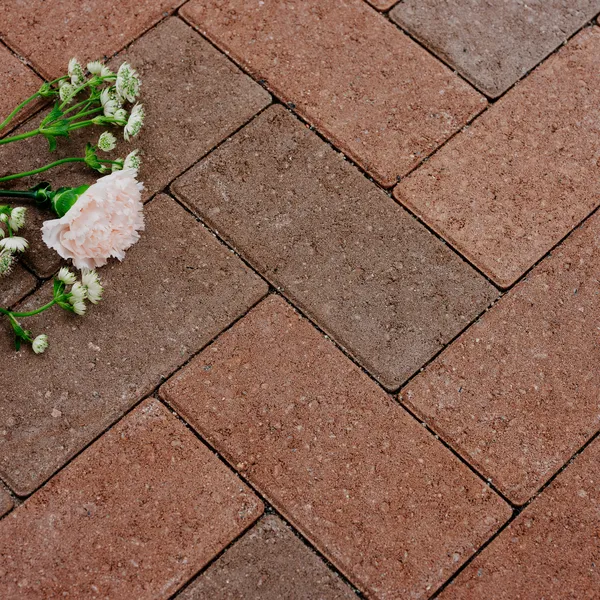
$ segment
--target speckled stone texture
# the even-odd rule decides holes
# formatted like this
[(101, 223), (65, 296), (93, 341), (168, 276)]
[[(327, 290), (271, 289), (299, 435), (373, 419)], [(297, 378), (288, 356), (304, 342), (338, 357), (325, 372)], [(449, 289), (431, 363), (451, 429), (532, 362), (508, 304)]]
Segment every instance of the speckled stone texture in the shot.
[(156, 400), (145, 402), (88, 449), (40, 491), (0, 522), (0, 597), (13, 600), (52, 598), (131, 600), (165, 600), (262, 514), (262, 502), (216, 456)]
[[(2, 92), (0, 96), (0, 122), (1, 124), (17, 105), (37, 91), (42, 83), (41, 79), (30, 69), (17, 58), (5, 47), (0, 44), (0, 80), (2, 84)], [(10, 121), (6, 128), (0, 129), (0, 137), (4, 137), (7, 133), (34, 109), (39, 106), (39, 102), (32, 102)], [(0, 5), (0, 15), (3, 10)]]
[(174, 183), (173, 191), (249, 260), (261, 272), (338, 341), (389, 389), (396, 389), (497, 296), (497, 291), (401, 208), (281, 106), (271, 108)]
[(565, 41), (600, 11), (600, 0), (535, 0), (531, 3), (518, 0), (403, 0), (390, 13), (391, 18), (433, 52), (451, 65), (482, 92), (494, 98), (500, 95)]
[(389, 9), (400, 0), (367, 0), (371, 5), (379, 10), (384, 11)]
[(296, 110), (337, 146), (385, 186), (392, 186), (398, 177), (406, 173), (486, 106), (486, 100), (362, 0), (340, 0), (336, 2), (323, 2), (319, 0), (285, 0), (277, 2), (258, 2), (254, 0), (191, 0), (180, 10), (181, 14), (238, 62), (246, 67), (256, 79), (263, 79), (279, 98), (294, 105)]
[(1, 485), (0, 487), (0, 517), (4, 516), (13, 506), (13, 501), (10, 495), (5, 490)]
[(264, 518), (184, 591), (177, 596), (178, 600), (358, 600), (354, 592), (293, 534), (291, 530), (278, 517), (270, 515)]
[(120, 50), (181, 4), (183, 0), (82, 0), (72, 3), (61, 0), (20, 0), (0, 3), (0, 35), (7, 44), (19, 53), (29, 58), (42, 74), (50, 79), (61, 76), (65, 71), (70, 58), (76, 56), (83, 62), (109, 56)]
[(598, 404), (600, 349), (600, 214), (596, 214), (582, 229), (574, 233), (522, 283), (508, 294), (476, 324), (457, 340), (403, 390), (402, 399), (481, 472), (492, 478), (495, 484), (515, 503), (523, 503), (581, 447), (600, 427)]
[(35, 288), (37, 281), (34, 276), (21, 266), (15, 265), (10, 274), (0, 277), (0, 307), (8, 307), (14, 304)]
[[(44, 355), (35, 356), (29, 347), (15, 353), (9, 327), (2, 321), (0, 332), (0, 353), (3, 357), (3, 393), (0, 397), (0, 474), (19, 495), (28, 494), (132, 405), (253, 304), (266, 292), (267, 286), (172, 199), (162, 195), (146, 206), (146, 231), (121, 264), (115, 261), (103, 268), (101, 274), (106, 297), (82, 319), (55, 308), (27, 321), (27, 326), (37, 334), (48, 333), (51, 346)], [(52, 291), (48, 285), (27, 300), (27, 308), (40, 306), (48, 301)]]
[(597, 67), (600, 57), (600, 29), (593, 27), (578, 35), (489, 110), (467, 130), (454, 138), (429, 161), (395, 188), (394, 195), (502, 287), (508, 287), (558, 242), (599, 204), (597, 181), (600, 151), (600, 71)]
[(600, 503), (600, 443), (597, 439), (505, 530), (478, 556), (440, 596), (440, 600), (487, 600), (546, 599), (597, 600), (600, 587), (600, 514), (598, 510)]
[(161, 394), (218, 451), (253, 483), (270, 502), (370, 598), (423, 597), (430, 594), (468, 558), (510, 515), (510, 509), (500, 498), (317, 331), (281, 299), (274, 295), (261, 303), (161, 388)]

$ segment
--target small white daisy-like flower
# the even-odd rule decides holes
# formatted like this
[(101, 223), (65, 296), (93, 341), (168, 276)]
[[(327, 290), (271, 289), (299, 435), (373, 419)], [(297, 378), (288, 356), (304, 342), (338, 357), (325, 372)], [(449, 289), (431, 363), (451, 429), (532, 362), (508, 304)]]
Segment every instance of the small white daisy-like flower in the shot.
[(123, 163), (124, 163), (123, 159), (119, 159), (121, 158), (115, 160), (111, 166), (111, 171), (113, 172), (118, 171), (123, 169), (124, 165)]
[(136, 104), (133, 108), (124, 129), (124, 139), (128, 141), (131, 138), (136, 136), (140, 131), (142, 127), (145, 115), (144, 106), (140, 104)]
[(64, 83), (59, 89), (59, 97), (62, 102), (68, 102), (72, 100), (75, 94), (75, 87), (68, 83)]
[(122, 108), (117, 109), (112, 117), (118, 125), (123, 126), (127, 125), (128, 119), (126, 110)]
[(26, 207), (17, 207), (12, 209), (10, 217), (8, 221), (9, 225), (15, 232), (24, 226), (25, 222), (26, 212)]
[(4, 213), (0, 213), (0, 222), (5, 223), (10, 219), (9, 215), (3, 212)]
[(77, 302), (83, 302), (87, 297), (87, 293), (86, 288), (79, 282), (75, 282), (70, 290), (69, 301), (73, 306)]
[(15, 261), (14, 255), (9, 251), (4, 250), (0, 252), (0, 275), (8, 275), (11, 271)]
[(125, 157), (122, 168), (125, 169), (129, 169), (129, 168), (137, 170), (140, 168), (141, 161), (138, 155), (138, 150), (136, 149), (131, 152)]
[(105, 130), (100, 136), (97, 144), (99, 149), (105, 152), (109, 152), (113, 150), (116, 146), (116, 140), (115, 136), (111, 133)]
[(93, 75), (101, 75), (103, 67), (104, 66), (101, 61), (92, 61), (87, 64), (87, 70)]
[(68, 67), (68, 73), (71, 79), (71, 84), (76, 87), (82, 85), (85, 81), (85, 75), (83, 69), (81, 65), (76, 58), (72, 58), (69, 62)]
[(70, 271), (67, 267), (61, 267), (56, 277), (66, 285), (73, 285), (77, 280), (76, 275)]
[(86, 306), (83, 300), (78, 300), (72, 303), (73, 310), (77, 315), (81, 316), (85, 315), (86, 311)]
[(139, 94), (141, 82), (137, 73), (129, 64), (125, 62), (119, 68), (117, 73), (116, 86), (119, 96), (125, 101), (134, 102)]
[(102, 68), (100, 75), (103, 77), (115, 76), (114, 75), (114, 73), (105, 65), (103, 65)]
[(28, 244), (27, 240), (21, 237), (13, 236), (15, 237), (6, 237), (0, 240), (0, 249), (4, 249), (13, 252), (23, 252), (28, 248)]
[(84, 270), (82, 273), (82, 283), (87, 292), (87, 297), (92, 304), (97, 304), (102, 299), (102, 295), (104, 290), (96, 271), (92, 270)]
[(100, 100), (104, 110), (104, 116), (111, 117), (115, 115), (116, 111), (121, 108), (121, 104), (117, 95), (116, 88), (113, 86), (102, 89), (100, 96)]
[(40, 354), (44, 352), (48, 347), (48, 338), (46, 334), (41, 334), (34, 339), (32, 343), (32, 348), (35, 354)]

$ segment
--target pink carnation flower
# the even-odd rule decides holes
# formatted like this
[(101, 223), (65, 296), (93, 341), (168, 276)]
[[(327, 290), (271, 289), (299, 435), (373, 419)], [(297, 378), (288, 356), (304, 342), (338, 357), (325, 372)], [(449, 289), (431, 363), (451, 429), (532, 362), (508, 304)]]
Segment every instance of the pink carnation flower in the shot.
[(136, 169), (125, 169), (101, 178), (84, 192), (63, 217), (43, 222), (42, 230), (43, 241), (65, 259), (71, 259), (75, 267), (81, 269), (93, 269), (105, 265), (110, 256), (122, 260), (126, 250), (139, 240), (139, 231), (144, 229), (143, 206), (140, 195), (143, 185), (136, 180)]

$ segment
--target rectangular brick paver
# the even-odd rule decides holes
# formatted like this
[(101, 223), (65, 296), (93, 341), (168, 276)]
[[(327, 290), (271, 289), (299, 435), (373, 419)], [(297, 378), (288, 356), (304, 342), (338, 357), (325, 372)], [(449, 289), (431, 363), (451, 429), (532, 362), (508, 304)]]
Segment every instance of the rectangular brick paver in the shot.
[(167, 11), (174, 10), (183, 0), (121, 0), (117, 2), (101, 0), (86, 0), (84, 5), (57, 0), (20, 0), (0, 3), (0, 35), (9, 46), (30, 60), (47, 78), (52, 79), (63, 74), (70, 58), (75, 55), (83, 62), (109, 56), (126, 46), (163, 17)]
[(367, 0), (370, 4), (379, 10), (384, 11), (388, 10), (390, 8), (400, 0)]
[(600, 120), (600, 70), (596, 69), (600, 56), (600, 29), (593, 27), (578, 35), (476, 121), (470, 128), (453, 139), (430, 160), (395, 188), (394, 195), (501, 286), (508, 287), (561, 239), (599, 204), (596, 181), (600, 148), (598, 141), (598, 124)]
[(395, 389), (424, 363), (496, 297), (497, 291), (417, 222), (282, 107), (271, 108), (173, 184), (175, 193), (244, 255), (261, 272), (312, 317), (389, 389)]
[(34, 276), (21, 266), (17, 264), (12, 270), (10, 274), (4, 276), (0, 276), (0, 307), (8, 307), (14, 304), (35, 288), (37, 281)]
[[(2, 94), (0, 94), (0, 124), (13, 109), (21, 102), (36, 92), (42, 83), (41, 79), (30, 69), (16, 58), (7, 48), (0, 44), (0, 80), (2, 84)], [(39, 103), (33, 102), (13, 119), (5, 129), (0, 129), (0, 137), (4, 136), (12, 127), (29, 114), (33, 108), (38, 107)], [(0, 166), (0, 176), (5, 174)], [(0, 15), (2, 8), (0, 6)]]
[(440, 596), (440, 600), (490, 600), (544, 599), (597, 600), (600, 588), (600, 446), (600, 441), (595, 441), (529, 506), (460, 575)]
[(254, 0), (191, 0), (181, 10), (181, 14), (259, 79), (264, 79), (279, 97), (295, 106), (299, 113), (318, 128), (329, 139), (385, 186), (391, 185), (485, 107), (485, 99), (361, 0), (322, 2), (318, 0), (294, 0), (258, 2)]
[(263, 493), (267, 498), (368, 596), (387, 599), (425, 596), (434, 591), (511, 513), (506, 504), (303, 318), (299, 317), (282, 299), (273, 296), (260, 304), (160, 389), (163, 396), (215, 447)]
[(391, 18), (435, 53), (455, 68), (481, 91), (492, 97), (498, 97), (560, 45), (600, 11), (600, 0), (548, 0), (529, 2), (518, 0), (507, 0), (499, 2), (472, 0), (402, 0), (391, 13)]
[(13, 501), (10, 495), (0, 486), (0, 517), (4, 516), (13, 506)]
[(27, 501), (0, 523), (0, 597), (13, 600), (52, 598), (131, 600), (165, 600), (256, 519), (262, 513), (262, 502), (219, 459), (157, 401), (149, 400), (136, 409)]
[(583, 445), (600, 427), (599, 395), (600, 379), (600, 214), (596, 214), (584, 227), (573, 234), (523, 282), (513, 290), (410, 383), (402, 393), (403, 401), (499, 487), (514, 502), (523, 503)]
[(183, 592), (176, 596), (178, 600), (357, 600), (357, 597), (349, 586), (343, 583), (337, 575), (328, 569), (322, 561), (306, 547), (278, 517), (270, 515), (262, 520)]
[[(160, 381), (258, 300), (268, 287), (186, 212), (170, 198), (161, 195), (146, 206), (146, 229), (141, 239), (128, 253), (123, 263), (113, 262), (101, 270), (106, 297), (84, 317), (76, 317), (57, 308), (25, 321), (34, 333), (49, 333), (51, 346), (43, 356), (36, 356), (26, 347), (16, 354), (6, 323), (0, 332), (0, 352), (3, 357), (3, 392), (0, 396), (0, 474), (18, 495), (29, 493), (140, 398), (149, 393)], [(26, 307), (39, 306), (47, 302), (51, 292), (47, 285), (27, 301)]]

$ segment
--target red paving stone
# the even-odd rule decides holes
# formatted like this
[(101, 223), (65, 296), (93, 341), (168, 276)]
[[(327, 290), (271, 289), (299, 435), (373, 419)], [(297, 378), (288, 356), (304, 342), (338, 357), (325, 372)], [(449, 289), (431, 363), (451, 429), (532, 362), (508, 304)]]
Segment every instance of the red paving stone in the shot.
[(557, 599), (596, 600), (600, 589), (600, 515), (598, 508), (600, 501), (600, 441), (595, 441), (506, 529), (460, 575), (440, 596), (440, 600), (480, 600)]
[(357, 600), (355, 593), (294, 535), (281, 519), (275, 516), (267, 516), (262, 520), (183, 592), (176, 596), (178, 600)]
[(402, 400), (478, 469), (487, 476), (515, 503), (523, 503), (583, 445), (600, 427), (598, 404), (600, 348), (600, 214), (596, 214), (532, 272), (529, 277), (506, 296), (408, 385), (402, 392)]
[(120, 50), (165, 16), (167, 12), (176, 9), (183, 0), (122, 0), (118, 2), (101, 0), (86, 0), (84, 4), (59, 0), (21, 0), (0, 3), (0, 36), (13, 49), (27, 58), (49, 79), (62, 75), (70, 58), (75, 55), (83, 62), (109, 56)]
[[(101, 270), (106, 290), (105, 299), (81, 319), (56, 308), (26, 321), (27, 326), (36, 333), (48, 333), (51, 347), (43, 356), (35, 356), (28, 347), (16, 353), (5, 322), (0, 333), (0, 348), (8, 374), (3, 376), (3, 393), (0, 397), (0, 474), (13, 490), (22, 495), (30, 493), (58, 468), (167, 376), (264, 295), (268, 287), (172, 199), (162, 195), (146, 206), (146, 231), (121, 264), (114, 262)], [(50, 290), (47, 286), (28, 299), (26, 306), (40, 306), (48, 301)]]
[(4, 516), (13, 506), (13, 501), (10, 495), (0, 486), (0, 517)]
[(279, 298), (272, 296), (252, 311), (161, 388), (161, 395), (246, 477), (355, 584), (375, 598), (423, 597), (432, 592), (474, 552), (508, 517), (511, 509), (480, 480), (306, 321)]
[(167, 599), (262, 513), (262, 502), (219, 459), (157, 401), (150, 400), (143, 403), (21, 506), (0, 522), (0, 597), (7, 599), (58, 598), (129, 600)]
[(497, 290), (487, 282), (292, 115), (279, 106), (271, 108), (174, 183), (172, 191), (229, 241), (237, 250), (339, 342), (389, 389), (396, 389), (497, 297)]
[(387, 10), (396, 4), (400, 0), (367, 0), (371, 5), (379, 10), (383, 11)]
[[(37, 75), (17, 58), (5, 47), (0, 43), (0, 81), (2, 81), (2, 94), (0, 94), (0, 124), (17, 105), (37, 91), (43, 81)], [(0, 137), (4, 136), (12, 127), (16, 125), (36, 107), (40, 105), (33, 101), (17, 115), (4, 129), (0, 129)], [(2, 8), (0, 6), (0, 15)]]
[(558, 242), (599, 204), (596, 182), (598, 166), (598, 123), (600, 119), (600, 71), (596, 68), (600, 57), (600, 30), (593, 26), (578, 35), (483, 115), (467, 130), (454, 138), (430, 160), (395, 188), (394, 195), (502, 287), (508, 287)]
[(35, 289), (37, 281), (35, 277), (20, 265), (16, 265), (12, 270), (10, 274), (0, 277), (0, 307), (7, 307), (11, 306), (20, 300), (28, 293)]
[(500, 2), (481, 2), (477, 0), (402, 0), (389, 15), (398, 24), (459, 72), (481, 91), (492, 97), (497, 97), (557, 48), (600, 11), (600, 0), (576, 0), (568, 3), (563, 0), (549, 0), (525, 3), (521, 0), (508, 0)]
[(294, 105), (298, 112), (321, 131), (330, 140), (385, 186), (392, 186), (398, 177), (406, 173), (486, 106), (486, 100), (362, 0), (347, 0), (325, 3), (318, 0), (259, 2), (255, 0), (191, 0), (180, 10), (181, 14), (217, 45), (250, 71), (256, 79), (264, 79), (279, 98)]

